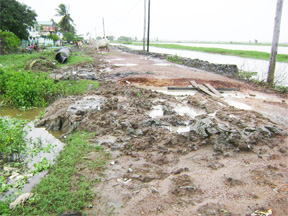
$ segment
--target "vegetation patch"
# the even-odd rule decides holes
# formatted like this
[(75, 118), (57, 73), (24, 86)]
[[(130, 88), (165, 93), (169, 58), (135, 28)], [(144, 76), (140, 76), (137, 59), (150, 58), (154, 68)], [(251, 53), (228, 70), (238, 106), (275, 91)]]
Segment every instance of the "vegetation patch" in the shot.
[(54, 60), (55, 54), (56, 53), (52, 50), (44, 50), (46, 51), (38, 52), (34, 52), (31, 54), (26, 53), (18, 54), (4, 55), (0, 55), (0, 60), (1, 64), (0, 67), (4, 67), (6, 69), (12, 69), (16, 70), (23, 69), (27, 66), (27, 62), (29, 62), (33, 60), (34, 59), (42, 57), (42, 58), (46, 58), (50, 60)]
[(257, 80), (252, 78), (256, 76), (257, 76), (258, 73), (256, 72), (240, 71), (239, 72), (239, 76), (240, 78), (245, 80), (248, 81), (255, 81)]
[(87, 55), (70, 55), (67, 62), (64, 64), (58, 64), (55, 66), (62, 67), (72, 65), (80, 63), (90, 63), (94, 61), (94, 59)]
[[(88, 201), (92, 200), (95, 196), (91, 189), (95, 183), (100, 179), (94, 180), (85, 175), (82, 174), (79, 167), (88, 165), (89, 169), (98, 172), (100, 177), (107, 159), (110, 158), (110, 154), (104, 151), (100, 145), (90, 144), (88, 140), (93, 134), (86, 132), (78, 132), (69, 136), (65, 141), (66, 145), (64, 149), (60, 154), (55, 165), (51, 167), (48, 175), (36, 186), (32, 192), (36, 195), (28, 201), (25, 206), (19, 206), (13, 211), (7, 210), (8, 202), (0, 202), (0, 208), (6, 208), (7, 215), (58, 215), (65, 211), (81, 211), (86, 206)], [(90, 161), (86, 156), (92, 152), (97, 153), (97, 160)]]
[(0, 118), (0, 159), (2, 158), (11, 156), (16, 153), (17, 154), (23, 153), (24, 150), (25, 152), (26, 146), (25, 137), (26, 133), (23, 128), (27, 121), (24, 121), (16, 119), (4, 118)]
[(63, 90), (64, 95), (68, 96), (71, 95), (80, 95), (84, 94), (87, 90), (89, 86), (89, 85), (93, 85), (93, 88), (99, 88), (99, 82), (98, 82), (91, 80), (76, 80), (72, 81), (61, 81), (59, 84)]
[(1, 49), (5, 54), (10, 53), (17, 48), (20, 43), (20, 39), (13, 33), (12, 32), (4, 31), (0, 30), (0, 40), (4, 41), (0, 45), (0, 54), (2, 54)]
[(53, 97), (57, 96), (59, 92), (59, 88), (54, 84), (54, 80), (50, 79), (47, 74), (43, 73), (35, 73), (31, 71), (22, 71), (24, 70), (17, 71), (6, 69), (0, 68), (0, 79), (1, 81), (0, 94), (2, 94), (2, 98), (5, 103), (8, 103), (17, 107), (41, 107), (46, 106)]
[(179, 64), (182, 64), (182, 62), (180, 58), (176, 55), (172, 55), (174, 56), (168, 56), (167, 59), (168, 61)]
[[(35, 107), (44, 107), (46, 106), (60, 96), (76, 95), (85, 93), (89, 85), (92, 84), (94, 88), (98, 88), (98, 82), (84, 80), (78, 81), (61, 81), (57, 83), (49, 77), (49, 74), (41, 71), (50, 71), (58, 65), (62, 65), (63, 64), (56, 63), (54, 59), (56, 53), (52, 51), (45, 51), (40, 53), (4, 55), (0, 56), (1, 65), (0, 66), (0, 95), (2, 99), (2, 103), (9, 104), (20, 108)], [(85, 62), (90, 63), (94, 59), (86, 55), (81, 55), (77, 52), (75, 56), (70, 56), (66, 65), (71, 65)], [(23, 71), (25, 67), (26, 71)]]

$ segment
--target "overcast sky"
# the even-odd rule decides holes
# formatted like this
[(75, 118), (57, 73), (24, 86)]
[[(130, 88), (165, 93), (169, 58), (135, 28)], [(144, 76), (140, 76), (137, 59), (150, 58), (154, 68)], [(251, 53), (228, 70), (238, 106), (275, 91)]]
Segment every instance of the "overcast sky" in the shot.
[[(260, 42), (272, 42), (273, 31), (277, 0), (151, 0), (151, 18), (150, 39), (182, 41), (180, 40), (205, 41), (236, 41), (247, 42), (257, 40)], [(58, 22), (61, 17), (55, 17), (57, 7), (62, 3), (69, 7), (70, 14), (76, 25), (77, 34), (82, 34), (86, 35), (89, 31), (93, 36), (103, 36), (103, 31), (102, 18), (104, 18), (106, 36), (112, 35), (116, 37), (123, 36), (136, 37), (142, 40), (144, 25), (144, 0), (51, 0), (47, 1), (33, 0), (17, 0), (31, 7), (38, 14), (37, 21), (48, 21), (52, 18)], [(280, 36), (280, 42), (288, 42), (288, 1), (286, 0), (283, 6)]]

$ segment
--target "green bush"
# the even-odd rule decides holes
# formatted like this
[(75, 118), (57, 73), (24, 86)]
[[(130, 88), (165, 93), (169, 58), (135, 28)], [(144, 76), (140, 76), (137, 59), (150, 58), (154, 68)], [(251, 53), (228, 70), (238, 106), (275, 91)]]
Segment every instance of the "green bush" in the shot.
[(0, 92), (4, 101), (5, 102), (14, 105), (18, 107), (41, 107), (46, 106), (53, 96), (56, 96), (59, 90), (54, 83), (54, 79), (48, 78), (46, 74), (42, 73), (35, 73), (31, 71), (15, 71), (7, 69), (6, 70), (2, 68), (0, 71), (0, 77), (1, 83)]
[(0, 39), (4, 41), (4, 45), (3, 49), (5, 53), (9, 53), (14, 49), (18, 47), (21, 41), (20, 40), (14, 33), (6, 31), (2, 32), (4, 31), (0, 30)]

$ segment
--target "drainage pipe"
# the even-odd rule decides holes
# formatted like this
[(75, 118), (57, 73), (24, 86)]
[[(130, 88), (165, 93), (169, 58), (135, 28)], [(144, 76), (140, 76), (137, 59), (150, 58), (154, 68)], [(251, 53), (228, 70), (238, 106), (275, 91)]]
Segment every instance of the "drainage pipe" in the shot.
[(61, 48), (57, 53), (55, 57), (55, 59), (59, 62), (63, 64), (66, 63), (70, 54), (70, 49), (68, 48)]

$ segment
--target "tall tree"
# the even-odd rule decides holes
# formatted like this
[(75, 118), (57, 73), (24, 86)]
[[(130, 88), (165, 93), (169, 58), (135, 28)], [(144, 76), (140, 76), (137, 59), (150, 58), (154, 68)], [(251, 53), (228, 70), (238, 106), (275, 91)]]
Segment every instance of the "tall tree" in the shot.
[(59, 23), (59, 25), (61, 29), (62, 32), (70, 32), (75, 33), (75, 29), (73, 25), (74, 25), (73, 20), (70, 16), (69, 12), (65, 5), (64, 4), (60, 4), (56, 10), (57, 12), (56, 16), (62, 16), (62, 18)]
[(58, 23), (55, 22), (54, 19), (50, 19), (50, 20), (52, 23), (52, 25), (56, 27), (56, 33), (58, 30)]
[(18, 38), (23, 39), (27, 39), (29, 35), (28, 30), (28, 28), (33, 26), (36, 21), (37, 16), (36, 12), (26, 5), (22, 4), (15, 0), (0, 0), (0, 29), (3, 31), (9, 31), (15, 34)]

